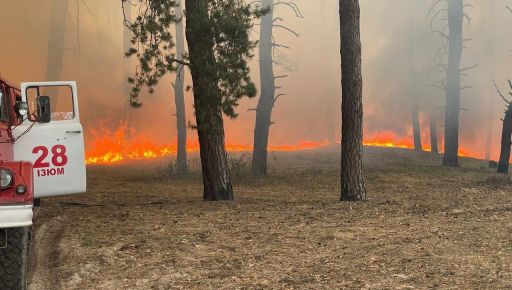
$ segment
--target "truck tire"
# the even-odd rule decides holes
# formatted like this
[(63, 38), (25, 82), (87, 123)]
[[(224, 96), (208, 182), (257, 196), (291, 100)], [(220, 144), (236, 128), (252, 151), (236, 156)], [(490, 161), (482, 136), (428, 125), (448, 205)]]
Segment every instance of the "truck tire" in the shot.
[(0, 229), (0, 246), (5, 246), (0, 249), (0, 289), (25, 290), (27, 285), (27, 275), (28, 269), (32, 227), (19, 227), (17, 228)]

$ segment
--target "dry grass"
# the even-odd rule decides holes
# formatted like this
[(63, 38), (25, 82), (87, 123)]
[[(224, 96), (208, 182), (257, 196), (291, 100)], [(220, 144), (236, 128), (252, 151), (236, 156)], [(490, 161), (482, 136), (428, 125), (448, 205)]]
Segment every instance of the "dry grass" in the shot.
[[(35, 251), (39, 251), (32, 284), (33, 289), (48, 287), (43, 281), (53, 281), (50, 289), (204, 289), (264, 288), (283, 289), (303, 288), (312, 289), (414, 289), (419, 288), (512, 289), (512, 199), (510, 178), (497, 175), (486, 169), (480, 161), (465, 160), (463, 170), (438, 167), (439, 157), (402, 150), (370, 149), (366, 155), (367, 184), (371, 200), (363, 203), (339, 203), (339, 153), (333, 148), (319, 152), (288, 153), (277, 156), (274, 173), (266, 178), (255, 178), (242, 174), (235, 176), (236, 202), (222, 203), (201, 202), (202, 190), (200, 177), (196, 174), (186, 177), (168, 175), (162, 169), (104, 168), (89, 168), (89, 191), (87, 195), (47, 200), (37, 219), (37, 227), (51, 224), (62, 229), (57, 240), (52, 240), (52, 235), (44, 235)], [(44, 244), (59, 248), (48, 269), (42, 269), (45, 250)]]

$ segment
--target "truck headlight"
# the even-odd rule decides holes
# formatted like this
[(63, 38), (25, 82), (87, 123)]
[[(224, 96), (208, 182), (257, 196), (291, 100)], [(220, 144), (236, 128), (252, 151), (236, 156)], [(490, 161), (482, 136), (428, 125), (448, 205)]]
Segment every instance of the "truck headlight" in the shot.
[(6, 169), (0, 169), (0, 189), (5, 189), (11, 186), (13, 179), (13, 175), (11, 171)]

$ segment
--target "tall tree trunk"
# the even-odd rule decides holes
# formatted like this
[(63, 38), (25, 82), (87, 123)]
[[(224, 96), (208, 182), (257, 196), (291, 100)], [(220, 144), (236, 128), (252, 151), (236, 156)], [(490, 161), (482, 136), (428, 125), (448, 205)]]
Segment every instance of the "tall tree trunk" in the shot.
[[(131, 111), (129, 98), (131, 91), (131, 84), (127, 81), (132, 75), (132, 62), (131, 58), (124, 58), (123, 76), (123, 80), (122, 84), (123, 90), (122, 115), (122, 125), (130, 127)], [(126, 53), (131, 48), (131, 44), (132, 34), (128, 27), (124, 26), (123, 33), (123, 52)], [(132, 5), (128, 4), (129, 5), (125, 5), (123, 13), (126, 20), (132, 22)], [(127, 140), (125, 139), (130, 137), (131, 131), (128, 127), (128, 130), (126, 130), (126, 134), (123, 134), (123, 138), (121, 146), (121, 150), (126, 154), (128, 153), (125, 144)], [(101, 31), (97, 30), (96, 33), (97, 36), (101, 35)]]
[(410, 88), (409, 92), (411, 95), (411, 116), (413, 132), (414, 149), (419, 151), (423, 151), (422, 144), (421, 135), (421, 131), (419, 119), (419, 109), (418, 92), (416, 83), (416, 79), (417, 73), (416, 74), (415, 55), (416, 51), (415, 44), (415, 39), (414, 39), (416, 23), (414, 14), (416, 5), (414, 2), (410, 8), (412, 12), (410, 20), (409, 42), (409, 82)]
[(460, 65), (463, 47), (462, 34), (462, 29), (464, 13), (463, 8), (464, 4), (464, 0), (448, 0), (448, 14), (449, 36), (449, 53), (447, 75), (446, 97), (445, 116), (445, 141), (443, 163), (444, 166), (459, 167), (458, 157), (459, 139), (459, 124), (460, 102)]
[[(496, 92), (494, 86), (490, 85), (489, 87), (488, 104), (488, 108), (486, 124), (487, 128), (486, 132), (485, 147), (485, 160), (491, 161), (492, 134), (493, 136), (493, 124), (495, 100), (495, 94)], [(486, 44), (486, 51), (489, 50), (490, 56), (490, 60), (491, 80), (490, 84), (495, 81), (495, 58), (496, 52), (495, 48), (494, 37), (488, 38), (487, 44), (491, 47), (489, 48)], [(485, 18), (489, 21), (489, 25), (494, 32), (496, 26), (495, 23), (494, 11), (495, 7), (495, 1), (489, 1), (487, 6), (488, 11)], [(486, 33), (482, 24), (481, 29), (485, 36)]]
[(360, 9), (358, 0), (339, 0), (340, 25), (341, 45), (342, 75), (342, 128), (341, 185), (342, 189), (341, 200), (348, 201), (367, 200), (367, 195), (363, 175), (362, 154), (363, 156), (362, 131), (363, 114), (362, 93), (361, 50), (360, 31)]
[(66, 20), (68, 13), (68, 0), (52, 0), (51, 5), (51, 11), (49, 39), (48, 45), (47, 64), (46, 77), (44, 78), (48, 81), (55, 81), (60, 80), (62, 72), (64, 53), (64, 47), (66, 27)]
[(262, 8), (270, 7), (271, 11), (261, 18), (259, 49), (259, 55), (260, 77), (261, 83), (260, 96), (257, 107), (256, 114), (256, 120), (254, 134), (254, 143), (252, 165), (252, 170), (255, 175), (265, 175), (267, 172), (267, 150), (271, 120), (272, 111), (275, 100), (275, 81), (273, 67), (273, 58), (272, 54), (273, 44), (272, 38), (273, 32), (273, 16), (274, 0), (262, 0)]
[(213, 34), (209, 21), (208, 0), (187, 0), (185, 4), (186, 8), (186, 35), (190, 60), (190, 67), (194, 89), (194, 103), (200, 150), (204, 190), (203, 198), (208, 201), (225, 200), (233, 200), (233, 190), (227, 160), (227, 156), (225, 148), (223, 120), (221, 105), (221, 93), (218, 86), (218, 78), (213, 67), (216, 66), (214, 51)]
[(433, 107), (430, 111), (429, 117), (430, 125), (430, 136), (431, 148), (431, 152), (437, 154), (439, 153), (438, 145), (437, 130), (437, 120), (435, 110)]
[(509, 170), (509, 163), (510, 159), (511, 149), (512, 141), (511, 143), (512, 133), (512, 105), (509, 104), (503, 120), (502, 138), (501, 145), (501, 150), (499, 162), (498, 167), (498, 173), (508, 174)]
[[(178, 141), (177, 152), (177, 169), (179, 173), (186, 174), (187, 172), (187, 130), (184, 93), (184, 79), (185, 75), (184, 68), (179, 69), (177, 73), (174, 85), (176, 113), (177, 123), (177, 137)], [(185, 48), (183, 20), (176, 24), (176, 59), (182, 60), (185, 53)], [(176, 18), (183, 18), (183, 8), (182, 1), (179, 1), (178, 6), (176, 9)]]

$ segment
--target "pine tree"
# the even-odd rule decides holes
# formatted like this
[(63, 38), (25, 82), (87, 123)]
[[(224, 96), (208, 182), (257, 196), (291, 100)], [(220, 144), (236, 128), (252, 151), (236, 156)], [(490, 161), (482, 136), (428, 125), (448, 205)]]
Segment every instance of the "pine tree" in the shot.
[(185, 65), (189, 68), (192, 76), (196, 122), (193, 127), (197, 130), (200, 146), (200, 152), (204, 189), (203, 200), (230, 200), (234, 199), (224, 140), (223, 114), (231, 118), (237, 118), (235, 110), (240, 99), (245, 96), (252, 97), (256, 96), (256, 88), (249, 76), (248, 62), (253, 56), (252, 51), (257, 43), (250, 40), (250, 31), (253, 27), (253, 20), (267, 11), (253, 9), (242, 0), (189, 0), (185, 1), (186, 21), (185, 33), (188, 44), (188, 59), (181, 59), (172, 52), (175, 42), (169, 27), (181, 20), (176, 15), (177, 1), (161, 0), (139, 0), (139, 14), (133, 22), (128, 24), (132, 34), (132, 47), (127, 51), (127, 56), (135, 56), (139, 61), (138, 69), (130, 80), (133, 86), (130, 96), (131, 103), (135, 106), (141, 105), (138, 98), (142, 88), (147, 87), (151, 93), (162, 77), (169, 72), (178, 71)]

